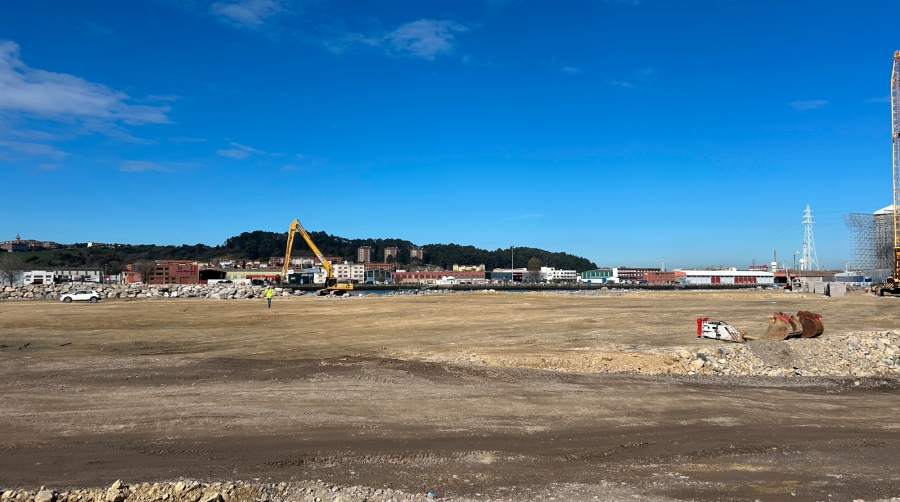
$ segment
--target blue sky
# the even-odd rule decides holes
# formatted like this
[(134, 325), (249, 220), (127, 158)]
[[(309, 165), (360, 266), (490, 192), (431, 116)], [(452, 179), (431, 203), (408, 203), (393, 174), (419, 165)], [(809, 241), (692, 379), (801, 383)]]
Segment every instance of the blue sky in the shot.
[(811, 205), (819, 262), (839, 269), (850, 256), (850, 238), (840, 214), (873, 211), (891, 203), (889, 82), (893, 51), (900, 49), (900, 2), (672, 0), (543, 2), (524, 0), (353, 2), (274, 0), (37, 1), (5, 2), (0, 17), (0, 171), (5, 203), (0, 206), (0, 239), (21, 237), (52, 240), (174, 244), (218, 244), (231, 235), (257, 229), (284, 231), (294, 217), (308, 228), (348, 237), (398, 237), (421, 244), (455, 242), (488, 248), (529, 246), (584, 255), (601, 265), (655, 265), (665, 256), (667, 267), (718, 265), (739, 266), (771, 261), (773, 249), (789, 262), (802, 245), (802, 210)]

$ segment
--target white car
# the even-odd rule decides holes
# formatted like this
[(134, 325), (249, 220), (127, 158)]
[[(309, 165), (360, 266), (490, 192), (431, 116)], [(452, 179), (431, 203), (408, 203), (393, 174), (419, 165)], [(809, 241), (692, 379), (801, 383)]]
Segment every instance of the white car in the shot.
[(78, 290), (77, 292), (64, 294), (60, 296), (60, 301), (67, 303), (71, 303), (73, 301), (89, 301), (94, 304), (100, 300), (100, 295), (97, 291), (91, 290)]

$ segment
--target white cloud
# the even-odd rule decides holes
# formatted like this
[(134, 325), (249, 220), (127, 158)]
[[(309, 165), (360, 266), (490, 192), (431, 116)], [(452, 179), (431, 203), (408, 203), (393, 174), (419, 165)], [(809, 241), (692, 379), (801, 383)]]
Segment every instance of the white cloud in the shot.
[(16, 152), (32, 156), (50, 157), (58, 159), (62, 159), (69, 154), (49, 145), (38, 143), (7, 141), (0, 141), (0, 146)]
[(829, 101), (821, 100), (811, 100), (807, 101), (795, 101), (789, 104), (796, 110), (802, 111), (820, 108), (825, 105), (829, 104)]
[(182, 136), (178, 137), (169, 138), (169, 141), (175, 144), (188, 143), (199, 143), (207, 141), (205, 138), (198, 138)]
[(265, 21), (265, 19), (277, 13), (282, 10), (280, 2), (273, 0), (238, 0), (240, 1), (222, 2), (216, 2), (211, 5), (209, 9), (211, 13), (222, 21), (238, 27), (253, 28), (261, 26)]
[(885, 95), (885, 96), (878, 98), (874, 98), (866, 99), (865, 102), (870, 103), (890, 103), (891, 99), (890, 100), (890, 95)]
[(170, 169), (156, 163), (148, 161), (125, 160), (120, 162), (120, 170), (126, 172), (134, 172), (155, 171), (170, 172)]
[(146, 100), (152, 102), (167, 101), (175, 101), (181, 98), (176, 95), (169, 95), (151, 95), (147, 96)]
[(62, 164), (56, 163), (43, 163), (38, 165), (38, 169), (47, 170), (53, 170), (62, 167)]
[(231, 148), (226, 150), (219, 150), (216, 152), (218, 155), (235, 159), (244, 159), (248, 157), (252, 154), (265, 154), (266, 152), (248, 146), (233, 142), (230, 143)]
[(562, 68), (562, 72), (569, 74), (580, 74), (582, 71), (582, 69), (578, 67), (566, 66)]
[(58, 120), (76, 119), (101, 121), (105, 123), (122, 122), (133, 125), (149, 123), (166, 123), (170, 121), (166, 115), (170, 108), (166, 106), (135, 105), (128, 103), (130, 96), (101, 84), (91, 82), (75, 76), (30, 68), (19, 57), (19, 45), (11, 41), (1, 41), (0, 46), (0, 111), (7, 110)]
[(635, 87), (632, 83), (626, 81), (622, 81), (612, 80), (614, 81), (610, 81), (610, 85), (611, 85), (624, 88), (631, 89)]
[(438, 20), (421, 19), (401, 26), (386, 36), (386, 40), (390, 42), (396, 51), (407, 53), (430, 60), (434, 59), (437, 54), (448, 54), (453, 52), (455, 40), (453, 33), (466, 32), (468, 28), (458, 23), (447, 20), (436, 21)]

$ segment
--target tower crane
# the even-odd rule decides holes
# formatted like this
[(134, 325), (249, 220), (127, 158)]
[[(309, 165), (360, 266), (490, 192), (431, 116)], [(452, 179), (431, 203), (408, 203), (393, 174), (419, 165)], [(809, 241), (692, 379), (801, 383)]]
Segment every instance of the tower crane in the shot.
[(883, 296), (885, 292), (893, 294), (900, 293), (900, 215), (898, 211), (900, 207), (900, 51), (895, 51), (894, 55), (891, 82), (891, 104), (892, 126), (891, 136), (892, 142), (893, 186), (893, 200), (894, 258), (893, 276), (885, 280), (880, 292)]
[(335, 278), (333, 268), (329, 260), (327, 260), (312, 240), (308, 233), (296, 218), (291, 224), (287, 236), (286, 253), (282, 270), (282, 280), (286, 282), (288, 278), (288, 270), (290, 265), (292, 249), (295, 233), (299, 232), (322, 265), (326, 272), (326, 279), (325, 288), (316, 291), (317, 296), (342, 296), (349, 295), (354, 288), (352, 283), (346, 282), (340, 282)]

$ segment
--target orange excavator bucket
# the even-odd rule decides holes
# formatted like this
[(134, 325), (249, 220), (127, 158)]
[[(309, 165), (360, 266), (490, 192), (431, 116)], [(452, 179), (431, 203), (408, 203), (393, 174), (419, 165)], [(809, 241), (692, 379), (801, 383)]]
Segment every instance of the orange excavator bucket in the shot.
[(820, 336), (824, 331), (824, 326), (821, 320), (821, 315), (806, 311), (800, 311), (797, 315), (802, 326), (801, 338), (811, 338)]
[(780, 312), (775, 312), (769, 319), (769, 325), (764, 333), (753, 339), (772, 340), (784, 340), (801, 336), (802, 332), (802, 326), (800, 321), (793, 316)]

